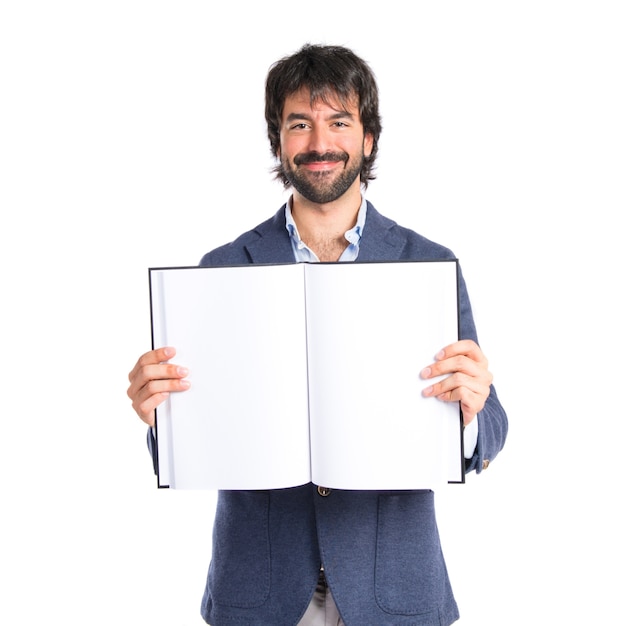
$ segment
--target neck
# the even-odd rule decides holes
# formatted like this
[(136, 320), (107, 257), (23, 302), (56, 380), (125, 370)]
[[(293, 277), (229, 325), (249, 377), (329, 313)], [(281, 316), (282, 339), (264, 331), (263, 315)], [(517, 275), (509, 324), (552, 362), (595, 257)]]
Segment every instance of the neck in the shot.
[(356, 194), (351, 194), (349, 198), (345, 195), (340, 199), (331, 203), (321, 205), (309, 202), (294, 193), (291, 211), (302, 241), (314, 252), (319, 260), (323, 262), (337, 262), (348, 245), (345, 235), (356, 223), (361, 202), (360, 192)]
[(361, 203), (360, 184), (355, 184), (342, 196), (333, 202), (322, 204), (311, 202), (294, 190), (291, 209), (292, 215), (302, 239), (310, 247), (310, 240), (344, 238), (344, 233), (355, 225)]

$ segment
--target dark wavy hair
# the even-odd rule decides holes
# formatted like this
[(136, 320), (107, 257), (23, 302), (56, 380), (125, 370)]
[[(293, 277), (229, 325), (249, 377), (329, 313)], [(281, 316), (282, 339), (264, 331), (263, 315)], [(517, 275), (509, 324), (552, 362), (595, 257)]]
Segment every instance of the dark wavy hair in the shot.
[[(368, 64), (346, 47), (306, 44), (295, 54), (283, 58), (272, 65), (266, 80), (265, 114), (271, 150), (274, 157), (278, 157), (280, 146), (280, 130), (285, 99), (304, 88), (309, 90), (312, 104), (320, 100), (330, 105), (336, 98), (344, 107), (353, 102), (356, 95), (358, 99), (359, 114), (366, 134), (372, 134), (373, 144), (371, 155), (365, 158), (360, 174), (361, 183), (367, 188), (368, 181), (375, 179), (373, 171), (378, 148), (378, 141), (382, 128), (379, 112), (378, 89), (374, 74)], [(285, 187), (290, 186), (280, 162), (273, 170), (277, 179), (281, 180)]]

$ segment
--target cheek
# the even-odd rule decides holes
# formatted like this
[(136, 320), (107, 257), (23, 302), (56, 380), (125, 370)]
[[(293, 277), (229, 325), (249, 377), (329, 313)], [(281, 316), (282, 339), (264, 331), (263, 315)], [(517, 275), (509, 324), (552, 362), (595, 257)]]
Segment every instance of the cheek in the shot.
[(277, 156), (281, 159), (285, 159), (290, 161), (293, 160), (294, 156), (303, 151), (304, 151), (305, 147), (301, 142), (294, 139), (281, 139), (281, 144), (280, 144)]

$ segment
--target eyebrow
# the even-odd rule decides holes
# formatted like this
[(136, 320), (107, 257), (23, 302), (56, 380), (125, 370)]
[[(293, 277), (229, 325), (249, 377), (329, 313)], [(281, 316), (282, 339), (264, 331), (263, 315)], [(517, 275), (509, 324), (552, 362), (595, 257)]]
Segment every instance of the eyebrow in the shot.
[[(293, 112), (288, 115), (285, 121), (288, 122), (292, 122), (296, 120), (305, 120), (310, 121), (313, 117), (305, 113), (301, 113)], [(354, 115), (346, 111), (338, 111), (325, 119), (332, 120), (348, 119), (352, 120), (354, 119)]]

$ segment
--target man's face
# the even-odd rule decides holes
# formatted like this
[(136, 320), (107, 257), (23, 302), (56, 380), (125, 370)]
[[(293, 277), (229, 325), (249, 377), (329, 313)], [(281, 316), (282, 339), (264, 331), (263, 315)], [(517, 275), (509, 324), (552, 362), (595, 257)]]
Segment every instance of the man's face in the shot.
[(365, 135), (359, 114), (356, 99), (345, 108), (338, 100), (331, 100), (329, 105), (319, 99), (312, 106), (308, 90), (302, 90), (286, 98), (284, 106), (280, 136), (280, 150), (279, 154), (285, 175), (295, 190), (308, 200), (320, 204), (330, 203), (342, 196), (353, 185), (360, 185), (359, 177), (364, 157), (371, 154), (373, 139), (371, 135)]

